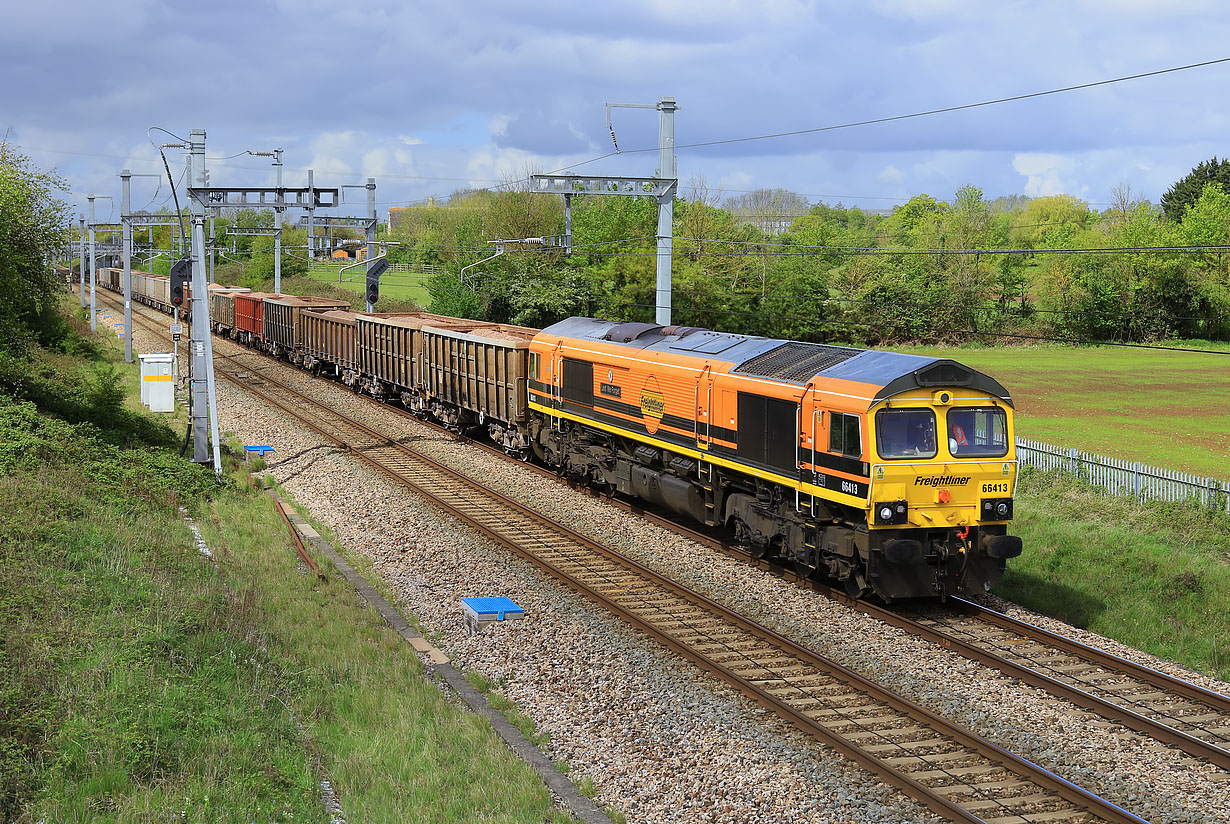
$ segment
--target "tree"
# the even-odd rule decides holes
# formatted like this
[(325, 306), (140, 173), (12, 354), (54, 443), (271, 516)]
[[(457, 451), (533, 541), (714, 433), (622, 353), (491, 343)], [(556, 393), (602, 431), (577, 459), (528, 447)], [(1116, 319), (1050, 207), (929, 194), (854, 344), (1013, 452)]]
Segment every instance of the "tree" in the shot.
[(66, 191), (66, 185), (58, 176), (40, 171), (6, 142), (0, 142), (0, 351), (20, 352), (33, 335), (48, 343), (47, 335), (61, 328), (54, 316), (55, 293), (59, 284), (48, 262), (63, 240), (69, 224), (69, 211), (67, 205), (53, 196), (55, 191)]
[(1161, 203), (1164, 214), (1169, 221), (1177, 223), (1181, 220), (1188, 207), (1199, 198), (1205, 186), (1211, 183), (1218, 183), (1230, 190), (1230, 160), (1223, 158), (1219, 160), (1216, 156), (1208, 161), (1201, 162), (1184, 177), (1175, 183), (1161, 198)]
[(808, 212), (810, 205), (804, 196), (788, 190), (778, 189), (761, 189), (728, 199), (724, 205), (734, 216), (737, 221), (751, 223), (767, 235), (779, 233), (791, 225), (795, 218)]
[(941, 202), (930, 196), (925, 194), (912, 197), (906, 204), (894, 207), (885, 227), (893, 243), (897, 245), (910, 246), (919, 246), (918, 238), (933, 228), (948, 210), (948, 204)]
[(1131, 184), (1125, 180), (1111, 188), (1111, 206), (1103, 213), (1103, 217), (1112, 227), (1121, 225), (1127, 222), (1131, 214), (1144, 200), (1136, 195), (1132, 190)]

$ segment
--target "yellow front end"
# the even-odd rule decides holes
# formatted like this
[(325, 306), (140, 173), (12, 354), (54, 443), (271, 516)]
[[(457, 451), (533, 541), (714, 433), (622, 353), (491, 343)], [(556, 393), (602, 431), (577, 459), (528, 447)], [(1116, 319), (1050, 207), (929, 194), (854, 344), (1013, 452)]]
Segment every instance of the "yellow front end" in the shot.
[(946, 390), (916, 389), (873, 407), (868, 414), (874, 459), (871, 469), (868, 522), (869, 529), (957, 529), (1004, 523), (1011, 520), (1016, 468), (1011, 408), (999, 399), (966, 389)]

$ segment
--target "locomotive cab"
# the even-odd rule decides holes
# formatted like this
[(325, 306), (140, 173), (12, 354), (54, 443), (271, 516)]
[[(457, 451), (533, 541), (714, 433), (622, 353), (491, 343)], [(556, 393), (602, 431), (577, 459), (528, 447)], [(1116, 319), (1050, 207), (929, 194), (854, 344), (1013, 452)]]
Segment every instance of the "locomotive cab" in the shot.
[(1016, 468), (1011, 409), (1005, 399), (965, 387), (936, 390), (922, 386), (881, 401), (868, 410), (869, 440), (875, 455), (868, 499), (868, 529), (871, 542), (883, 549), (876, 570), (879, 586), (897, 593), (896, 597), (920, 597), (959, 591), (987, 591), (1002, 577), (1006, 560), (1021, 554), (1021, 539), (1005, 534), (1013, 514)]

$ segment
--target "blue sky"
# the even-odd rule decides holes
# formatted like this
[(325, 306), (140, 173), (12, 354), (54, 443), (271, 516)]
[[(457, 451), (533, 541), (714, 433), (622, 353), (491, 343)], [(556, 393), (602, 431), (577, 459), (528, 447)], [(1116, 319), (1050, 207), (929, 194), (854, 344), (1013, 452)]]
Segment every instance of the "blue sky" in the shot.
[[(118, 170), (162, 171), (145, 131), (155, 125), (184, 136), (193, 128), (206, 128), (210, 158), (283, 147), (288, 185), (302, 185), (310, 167), (319, 186), (355, 184), (375, 175), (380, 209), (579, 163), (612, 151), (604, 103), (654, 103), (663, 95), (677, 98), (676, 140), (681, 144), (825, 126), (969, 103), (1230, 57), (1230, 16), (1221, 2), (884, 0), (821, 3), (774, 0), (657, 0), (642, 2), (395, 2), (316, 0), (188, 3), (153, 0), (9, 2), (0, 25), (0, 128), (40, 166), (59, 170), (73, 188), (68, 200), (80, 208), (87, 192), (119, 196)], [(778, 186), (821, 200), (885, 209), (921, 192), (946, 200), (963, 184), (979, 185), (987, 196), (1071, 194), (1100, 207), (1121, 182), (1153, 201), (1200, 160), (1230, 154), (1229, 63), (1076, 92), (930, 117), (779, 139), (679, 150), (679, 175), (684, 187), (703, 180), (712, 196)], [(243, 156), (211, 162), (211, 180), (217, 185), (272, 185), (268, 160)], [(657, 113), (624, 108), (614, 113), (620, 147), (631, 150), (656, 145)], [(656, 170), (656, 153), (625, 153), (576, 168), (593, 174), (644, 175)], [(134, 208), (156, 207), (168, 192), (152, 179), (135, 181)], [(363, 195), (356, 191), (342, 213), (359, 213)], [(105, 199), (97, 204), (100, 221), (118, 214)], [(184, 161), (176, 151), (169, 158), (177, 176)]]

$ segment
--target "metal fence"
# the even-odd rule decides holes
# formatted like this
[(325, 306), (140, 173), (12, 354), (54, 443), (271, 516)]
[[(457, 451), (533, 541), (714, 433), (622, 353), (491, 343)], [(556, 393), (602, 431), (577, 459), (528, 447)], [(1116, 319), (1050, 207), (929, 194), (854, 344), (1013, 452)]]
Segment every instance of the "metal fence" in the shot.
[[(391, 272), (408, 273), (426, 276), (434, 274), (445, 268), (440, 266), (399, 263), (391, 263), (386, 271)], [(353, 260), (332, 259), (327, 261), (319, 260), (310, 263), (310, 269), (314, 272), (324, 272), (336, 274), (341, 267), (357, 263)], [(355, 271), (363, 272), (365, 267), (356, 266)]]
[(1146, 500), (1197, 503), (1206, 507), (1230, 512), (1230, 482), (1147, 466), (1141, 463), (1112, 458), (1018, 438), (1015, 443), (1019, 465), (1067, 472), (1118, 495), (1131, 496), (1140, 501)]

